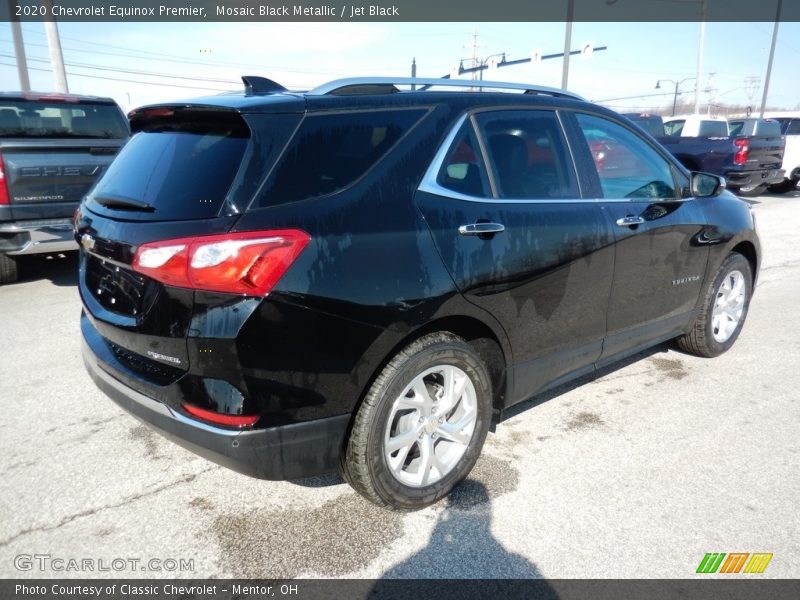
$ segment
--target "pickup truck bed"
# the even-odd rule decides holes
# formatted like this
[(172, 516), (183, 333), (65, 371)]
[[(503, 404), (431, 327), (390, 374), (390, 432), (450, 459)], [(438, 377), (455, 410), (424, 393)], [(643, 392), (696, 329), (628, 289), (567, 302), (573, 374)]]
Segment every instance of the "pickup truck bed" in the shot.
[(106, 169), (129, 136), (127, 119), (113, 100), (106, 98), (36, 94), (2, 93), (0, 97), (0, 284), (15, 281), (17, 274), (17, 257), (29, 254), (59, 252), (78, 249), (72, 235), (72, 216), (83, 196)]

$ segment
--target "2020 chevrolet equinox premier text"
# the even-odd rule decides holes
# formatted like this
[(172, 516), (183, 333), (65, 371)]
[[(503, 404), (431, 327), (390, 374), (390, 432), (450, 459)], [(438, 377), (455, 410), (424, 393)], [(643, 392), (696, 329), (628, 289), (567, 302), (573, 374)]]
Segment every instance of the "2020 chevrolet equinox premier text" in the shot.
[(81, 247), (80, 286), (85, 363), (96, 384), (118, 404), (183, 446), (232, 469), (266, 479), (293, 479), (339, 469), (347, 481), (370, 501), (400, 510), (423, 507), (445, 496), (473, 468), (491, 423), (507, 408), (543, 390), (674, 337), (684, 350), (709, 358), (729, 349), (741, 331), (757, 275), (760, 248), (749, 206), (728, 192), (716, 176), (688, 172), (647, 134), (622, 117), (561, 90), (483, 81), (486, 91), (457, 91), (429, 86), (478, 86), (474, 81), (361, 79), (334, 81), (309, 92), (293, 93), (266, 79), (245, 77), (245, 92), (138, 109), (129, 114), (134, 135), (83, 202), (75, 226)]

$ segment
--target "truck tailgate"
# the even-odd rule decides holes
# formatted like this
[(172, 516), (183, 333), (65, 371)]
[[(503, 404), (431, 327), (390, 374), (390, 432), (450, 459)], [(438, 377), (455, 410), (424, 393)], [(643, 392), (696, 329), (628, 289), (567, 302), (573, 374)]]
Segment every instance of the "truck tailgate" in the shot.
[(782, 165), (785, 142), (783, 136), (756, 136), (747, 138), (749, 143), (749, 151), (745, 165), (743, 170), (779, 169)]
[[(41, 141), (33, 142), (6, 140), (0, 149), (8, 193), (8, 200), (12, 219), (68, 217), (99, 176), (105, 171), (122, 144), (122, 140), (58, 140), (44, 146)], [(51, 205), (44, 215), (41, 210), (45, 204)]]

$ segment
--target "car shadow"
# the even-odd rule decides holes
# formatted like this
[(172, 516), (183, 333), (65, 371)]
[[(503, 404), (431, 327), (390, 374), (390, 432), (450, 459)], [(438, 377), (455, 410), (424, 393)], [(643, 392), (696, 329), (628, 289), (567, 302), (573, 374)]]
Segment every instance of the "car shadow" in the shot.
[(388, 570), (376, 584), (374, 592), (383, 597), (380, 592), (395, 590), (391, 580), (402, 579), (404, 584), (413, 584), (412, 580), (449, 579), (473, 579), (479, 577), (484, 579), (470, 582), (478, 589), (486, 590), (487, 578), (518, 579), (538, 579), (542, 581), (533, 588), (541, 593), (525, 596), (546, 599), (559, 597), (545, 580), (536, 565), (522, 555), (509, 551), (492, 534), (492, 505), (487, 488), (479, 481), (468, 479), (455, 489), (446, 500), (446, 508), (440, 513), (427, 545), (415, 554)]
[(78, 282), (78, 252), (66, 252), (55, 254), (47, 254), (26, 256), (18, 258), (19, 277), (17, 283), (46, 279), (60, 287), (67, 287), (76, 286)]
[(290, 483), (301, 487), (314, 488), (320, 488), (329, 487), (346, 483), (339, 473), (329, 473), (326, 474), (288, 481)]

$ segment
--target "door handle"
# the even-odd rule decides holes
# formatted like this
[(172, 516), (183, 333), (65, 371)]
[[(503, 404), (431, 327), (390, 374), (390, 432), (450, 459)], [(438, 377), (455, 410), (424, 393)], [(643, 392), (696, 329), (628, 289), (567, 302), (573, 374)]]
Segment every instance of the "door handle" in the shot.
[(466, 225), (462, 225), (458, 228), (458, 232), (462, 235), (471, 236), (477, 236), (500, 233), (505, 231), (505, 225), (496, 223), (479, 222), (477, 223)]
[(628, 216), (621, 218), (617, 219), (616, 224), (623, 227), (628, 226), (633, 226), (642, 224), (646, 221), (643, 217), (637, 216)]

